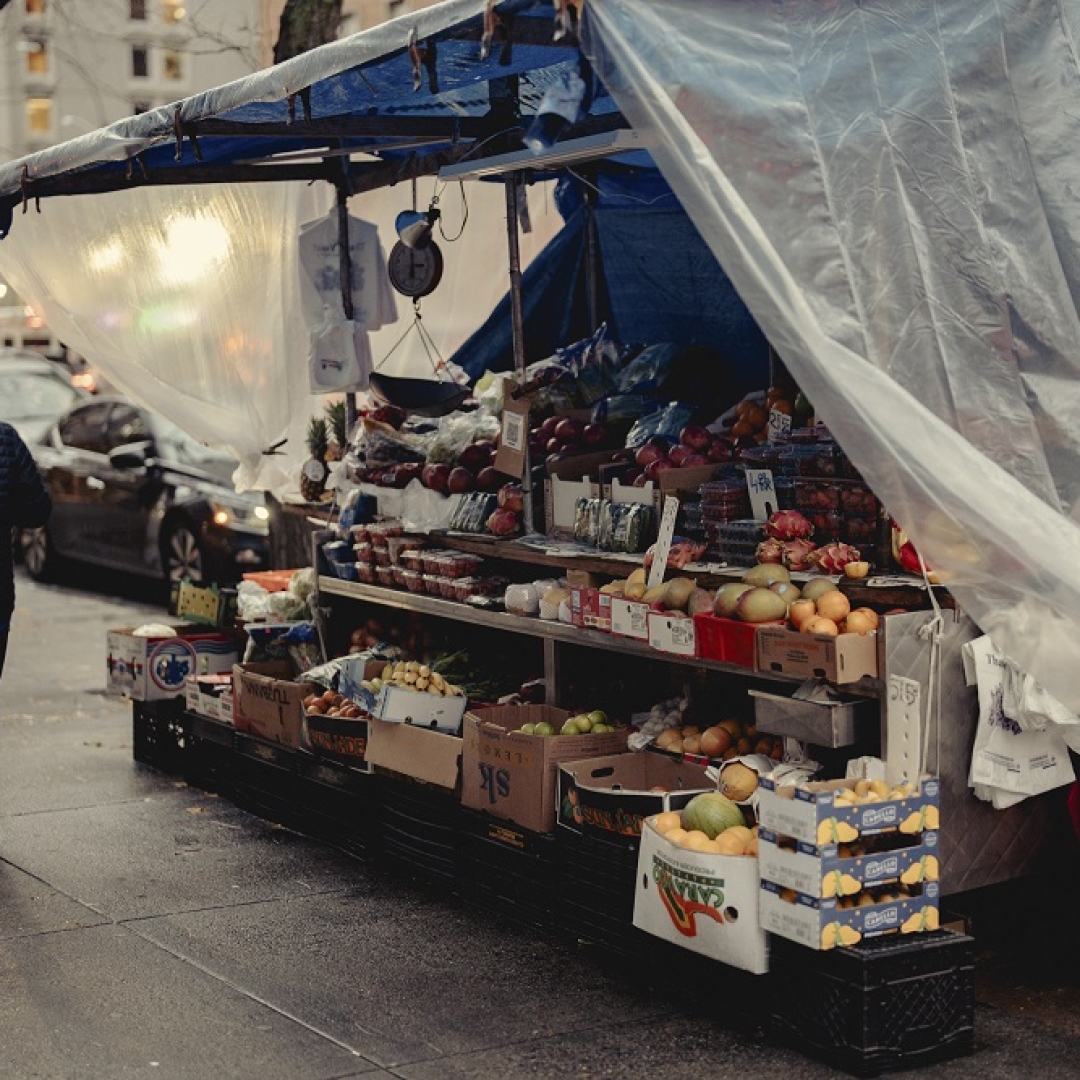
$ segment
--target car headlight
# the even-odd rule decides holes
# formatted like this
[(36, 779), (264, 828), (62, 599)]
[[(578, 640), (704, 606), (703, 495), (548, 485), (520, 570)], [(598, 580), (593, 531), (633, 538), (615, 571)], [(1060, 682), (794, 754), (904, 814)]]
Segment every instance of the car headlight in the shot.
[(211, 500), (210, 505), (212, 522), (220, 527), (237, 526), (245, 526), (251, 528), (265, 528), (269, 520), (269, 512), (265, 505), (241, 502), (229, 503)]

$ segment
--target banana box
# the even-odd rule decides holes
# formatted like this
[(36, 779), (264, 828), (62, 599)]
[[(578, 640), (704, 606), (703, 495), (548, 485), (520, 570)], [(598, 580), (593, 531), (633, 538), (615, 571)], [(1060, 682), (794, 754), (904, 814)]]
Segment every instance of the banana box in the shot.
[(815, 950), (825, 950), (856, 945), (865, 938), (891, 933), (908, 934), (938, 929), (940, 885), (936, 880), (912, 885), (895, 884), (871, 887), (854, 897), (813, 897), (763, 878), (759, 898), (759, 919), (763, 929)]
[[(762, 878), (811, 896), (826, 898), (856, 896), (868, 887), (898, 882), (904, 886), (939, 880), (938, 832), (930, 831), (912, 835), (898, 833), (870, 835), (866, 839), (867, 843), (814, 845), (779, 835), (762, 827), (759, 831), (759, 861)], [(872, 842), (877, 839), (888, 842), (878, 846)]]
[(918, 784), (885, 785), (884, 781), (840, 780), (808, 783), (797, 786), (776, 784), (764, 775), (758, 784), (758, 823), (770, 832), (794, 838), (816, 847), (854, 842), (865, 836), (890, 830), (912, 835), (940, 829), (939, 805), (940, 783), (937, 778), (925, 778)]

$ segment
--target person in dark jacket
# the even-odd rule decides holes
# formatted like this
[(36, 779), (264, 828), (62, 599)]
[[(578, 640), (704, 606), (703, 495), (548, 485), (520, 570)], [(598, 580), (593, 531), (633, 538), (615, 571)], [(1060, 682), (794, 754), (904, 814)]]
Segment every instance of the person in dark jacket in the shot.
[(2, 674), (7, 647), (11, 618), (14, 608), (14, 585), (12, 544), (9, 539), (13, 528), (41, 527), (48, 520), (52, 507), (51, 499), (42, 482), (31, 454), (22, 439), (11, 425), (0, 421), (0, 536), (7, 538), (0, 546), (0, 674)]

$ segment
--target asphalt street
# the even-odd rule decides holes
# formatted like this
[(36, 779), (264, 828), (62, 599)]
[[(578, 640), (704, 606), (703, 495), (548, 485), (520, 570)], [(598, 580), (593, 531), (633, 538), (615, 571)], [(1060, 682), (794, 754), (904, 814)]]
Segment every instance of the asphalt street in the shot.
[[(105, 694), (105, 630), (164, 617), (153, 591), (92, 570), (79, 575), (79, 585), (36, 586), (18, 572), (18, 602), (6, 672), (0, 685), (0, 1079), (99, 1080), (146, 1076), (161, 1080), (269, 1080), (515, 1078), (813, 1078), (843, 1075), (793, 1050), (779, 1049), (723, 978), (703, 975), (684, 985), (634, 962), (617, 963), (593, 947), (468, 906), (461, 898), (405, 879), (255, 816), (132, 759), (131, 703)], [(974, 1055), (895, 1076), (966, 1078), (1080, 1077), (1080, 998), (1078, 994), (1075, 874), (1011, 888), (973, 902), (978, 948)]]

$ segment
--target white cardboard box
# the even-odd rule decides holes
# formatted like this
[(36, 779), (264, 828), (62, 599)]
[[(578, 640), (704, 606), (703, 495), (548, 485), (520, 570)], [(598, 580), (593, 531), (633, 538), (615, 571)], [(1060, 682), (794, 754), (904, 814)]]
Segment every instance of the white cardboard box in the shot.
[(695, 624), (693, 618), (685, 616), (672, 616), (665, 613), (652, 611), (647, 615), (648, 639), (650, 646), (661, 651), (693, 658), (696, 654), (696, 639)]
[(131, 628), (111, 629), (107, 635), (107, 688), (110, 693), (121, 694), (135, 700), (157, 700), (184, 695), (187, 676), (230, 671), (238, 657), (237, 645), (234, 637), (199, 626), (180, 625), (176, 636), (148, 637), (134, 635)]
[(459, 735), (467, 700), (464, 696), (447, 697), (416, 691), (393, 685), (384, 685), (378, 694), (374, 716), (385, 721), (411, 724), (418, 727), (431, 728), (453, 735)]
[(758, 975), (768, 972), (767, 938), (758, 918), (760, 883), (757, 858), (694, 852), (671, 844), (647, 822), (642, 830), (633, 918), (634, 925), (653, 935), (726, 964)]

